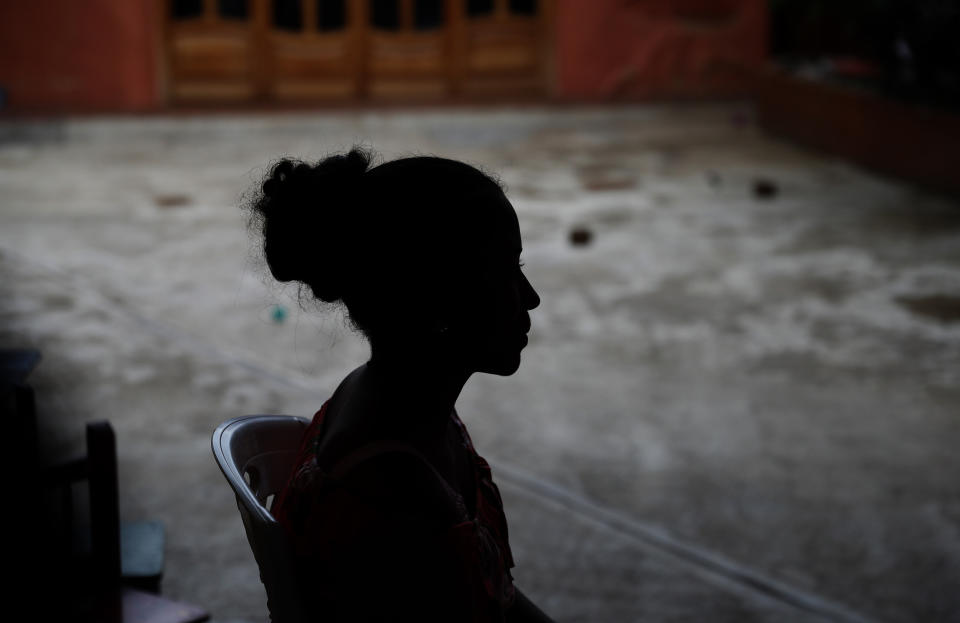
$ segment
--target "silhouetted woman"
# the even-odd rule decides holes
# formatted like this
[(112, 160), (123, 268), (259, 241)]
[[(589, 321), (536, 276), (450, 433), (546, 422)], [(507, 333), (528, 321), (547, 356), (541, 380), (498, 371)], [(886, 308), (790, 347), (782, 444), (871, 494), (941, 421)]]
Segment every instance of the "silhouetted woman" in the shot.
[(513, 586), (510, 570), (513, 564), (501, 499), (486, 462), (477, 453), (453, 407), (465, 383), (475, 371), (508, 376), (517, 370), (530, 326), (530, 311), (539, 305), (539, 297), (520, 269), (521, 240), (516, 214), (496, 180), (461, 162), (433, 157), (404, 158), (372, 167), (368, 153), (356, 149), (311, 165), (283, 160), (273, 168), (253, 206), (255, 222), (262, 226), (267, 264), (277, 280), (302, 282), (320, 301), (344, 303), (353, 325), (369, 339), (372, 358), (347, 376), (314, 418), (303, 439), (298, 464), (273, 510), (289, 535), (296, 553), (303, 594), (315, 604), (317, 621), (549, 621)]

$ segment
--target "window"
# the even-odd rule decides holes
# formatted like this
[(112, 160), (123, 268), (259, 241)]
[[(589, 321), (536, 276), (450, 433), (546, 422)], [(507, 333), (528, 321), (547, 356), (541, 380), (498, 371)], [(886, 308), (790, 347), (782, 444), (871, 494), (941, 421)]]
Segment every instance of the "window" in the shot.
[(416, 0), (414, 6), (414, 28), (418, 30), (429, 30), (439, 28), (442, 24), (443, 19), (442, 0)]
[(230, 19), (235, 19), (244, 20), (248, 18), (248, 4), (247, 0), (218, 0), (218, 13), (221, 18)]
[(492, 14), (494, 8), (494, 4), (493, 0), (466, 0), (466, 10), (468, 16), (478, 16)]
[(173, 0), (171, 3), (171, 17), (176, 20), (183, 19), (187, 19), (200, 16), (203, 12), (202, 0)]
[(346, 23), (346, 11), (345, 0), (316, 0), (316, 13), (317, 19), (316, 28), (320, 31), (327, 31), (340, 30), (344, 28)]
[(371, 0), (370, 7), (371, 22), (374, 27), (387, 30), (398, 30), (400, 26), (399, 8), (399, 4), (398, 0)]
[(509, 0), (509, 8), (511, 13), (522, 15), (537, 15), (537, 0)]
[(302, 5), (300, 0), (273, 0), (273, 23), (276, 28), (292, 31), (300, 31), (303, 29), (302, 16)]

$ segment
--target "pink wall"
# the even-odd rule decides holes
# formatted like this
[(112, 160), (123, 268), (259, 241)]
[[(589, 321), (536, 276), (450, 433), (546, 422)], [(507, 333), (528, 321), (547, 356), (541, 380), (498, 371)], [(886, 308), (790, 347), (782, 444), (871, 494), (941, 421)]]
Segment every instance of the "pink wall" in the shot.
[(3, 0), (0, 4), (0, 85), (6, 90), (6, 110), (59, 112), (63, 111), (140, 110), (154, 108), (160, 104), (157, 75), (158, 53), (156, 3), (151, 0), (49, 0), (17, 1)]
[(748, 86), (748, 69), (758, 66), (766, 57), (768, 29), (766, 0), (558, 0), (556, 10), (556, 88), (558, 97), (569, 99), (602, 100), (619, 98), (710, 96), (745, 93)]

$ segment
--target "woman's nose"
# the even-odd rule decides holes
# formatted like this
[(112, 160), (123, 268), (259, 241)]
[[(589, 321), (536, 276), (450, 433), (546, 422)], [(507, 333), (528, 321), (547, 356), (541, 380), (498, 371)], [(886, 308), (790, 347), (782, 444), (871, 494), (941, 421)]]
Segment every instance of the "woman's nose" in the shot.
[(528, 311), (534, 309), (540, 305), (541, 300), (538, 294), (530, 282), (526, 275), (523, 275), (522, 284), (522, 299), (525, 307)]

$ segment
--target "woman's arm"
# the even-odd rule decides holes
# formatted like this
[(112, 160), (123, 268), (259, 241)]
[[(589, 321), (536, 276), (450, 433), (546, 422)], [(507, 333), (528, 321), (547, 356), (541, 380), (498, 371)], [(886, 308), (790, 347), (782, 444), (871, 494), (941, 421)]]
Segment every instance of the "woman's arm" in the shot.
[(461, 567), (443, 536), (449, 522), (438, 502), (437, 494), (430, 485), (436, 477), (417, 459), (407, 454), (389, 454), (373, 458), (352, 472), (343, 484), (367, 500), (365, 506), (369, 512), (364, 525), (365, 538), (352, 545), (353, 554), (342, 568), (346, 594), (340, 595), (347, 606), (344, 619), (352, 622), (381, 621), (442, 621), (452, 623), (465, 623), (472, 620), (470, 598), (463, 584)]

